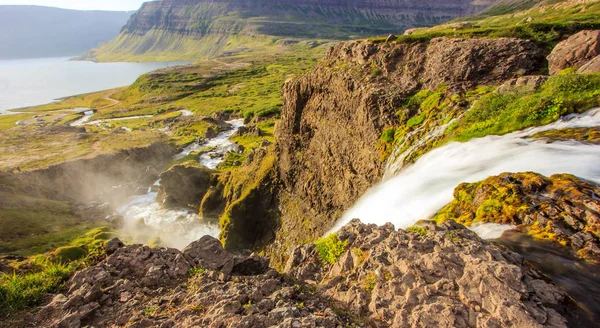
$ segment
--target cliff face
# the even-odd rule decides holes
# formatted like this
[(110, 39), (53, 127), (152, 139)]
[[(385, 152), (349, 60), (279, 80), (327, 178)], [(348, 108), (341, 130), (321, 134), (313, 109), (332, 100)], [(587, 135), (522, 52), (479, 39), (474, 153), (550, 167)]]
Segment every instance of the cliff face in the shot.
[(468, 0), (441, 1), (437, 0), (411, 1), (369, 0), (354, 1), (330, 0), (274, 1), (270, 0), (165, 0), (145, 3), (139, 11), (134, 14), (116, 39), (94, 51), (89, 56), (101, 60), (139, 59), (171, 56), (175, 58), (194, 58), (247, 51), (259, 47), (271, 46), (278, 41), (282, 45), (310, 39), (342, 39), (400, 32), (408, 28), (434, 25), (454, 18), (479, 12), (495, 1), (491, 0), (476, 1)]
[(403, 123), (410, 117), (404, 117), (402, 123), (396, 112), (409, 96), (422, 89), (434, 89), (442, 85), (451, 90), (463, 90), (475, 85), (496, 84), (519, 75), (534, 73), (544, 67), (543, 52), (531, 42), (517, 39), (452, 39), (440, 38), (427, 43), (399, 44), (392, 43), (348, 42), (332, 48), (324, 60), (305, 76), (284, 85), (282, 118), (276, 131), (276, 141), (279, 157), (279, 173), (283, 184), (281, 198), (283, 222), (273, 249), (281, 249), (317, 238), (327, 231), (339, 216), (382, 177), (384, 164), (377, 149), (377, 143), (385, 128)]

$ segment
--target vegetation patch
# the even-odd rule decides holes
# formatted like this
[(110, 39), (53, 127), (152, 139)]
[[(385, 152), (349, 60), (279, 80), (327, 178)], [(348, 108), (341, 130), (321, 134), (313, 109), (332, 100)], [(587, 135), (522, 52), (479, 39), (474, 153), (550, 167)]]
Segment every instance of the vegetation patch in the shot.
[(334, 264), (341, 256), (345, 252), (348, 242), (339, 240), (337, 234), (333, 233), (325, 237), (318, 239), (315, 243), (317, 250), (322, 261), (330, 264)]

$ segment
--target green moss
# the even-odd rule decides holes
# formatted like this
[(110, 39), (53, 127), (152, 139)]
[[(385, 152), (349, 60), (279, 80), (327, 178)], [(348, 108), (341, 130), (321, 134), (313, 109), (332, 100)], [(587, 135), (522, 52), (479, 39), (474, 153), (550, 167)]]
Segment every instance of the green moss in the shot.
[(335, 233), (328, 236), (318, 239), (315, 243), (317, 250), (322, 261), (330, 264), (334, 264), (340, 257), (345, 251), (347, 245), (347, 241), (340, 241)]
[(57, 261), (62, 263), (66, 263), (78, 260), (83, 258), (87, 255), (87, 251), (83, 248), (78, 246), (64, 246), (66, 247), (61, 247), (54, 251), (52, 255), (53, 259)]
[(426, 235), (428, 231), (426, 228), (418, 226), (413, 226), (409, 227), (405, 230), (416, 234), (417, 234), (421, 236), (425, 236)]
[(530, 127), (544, 125), (555, 121), (561, 116), (573, 113), (580, 113), (600, 105), (600, 74), (566, 74), (552, 76), (538, 91), (523, 93), (491, 93), (483, 96), (449, 131), (448, 138), (459, 141), (465, 141), (474, 138), (497, 134), (504, 134)]
[(366, 291), (371, 292), (375, 289), (377, 282), (376, 284), (376, 279), (377, 277), (375, 273), (371, 273), (367, 275), (366, 275), (363, 283), (363, 287)]
[(420, 125), (425, 120), (426, 116), (427, 113), (424, 112), (420, 114), (419, 115), (412, 118), (407, 121), (406, 125), (410, 128)]

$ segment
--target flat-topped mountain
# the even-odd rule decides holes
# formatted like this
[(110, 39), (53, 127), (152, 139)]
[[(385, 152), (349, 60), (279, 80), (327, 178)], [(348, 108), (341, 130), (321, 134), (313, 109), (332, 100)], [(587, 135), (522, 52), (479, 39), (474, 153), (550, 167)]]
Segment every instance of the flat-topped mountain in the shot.
[(35, 6), (0, 6), (0, 59), (15, 58), (27, 58), (65, 56), (72, 56), (80, 54), (113, 38), (118, 34), (121, 27), (126, 23), (130, 16), (131, 12), (91, 11), (84, 11)]
[(87, 56), (101, 61), (128, 60), (193, 59), (293, 44), (307, 39), (336, 40), (403, 32), (407, 28), (435, 25), (458, 17), (481, 12), (495, 2), (494, 0), (454, 0), (450, 1), (430, 0), (417, 1), (411, 0), (396, 1), (392, 0), (307, 0), (297, 1), (249, 0), (164, 0), (145, 3), (131, 18), (117, 38)]

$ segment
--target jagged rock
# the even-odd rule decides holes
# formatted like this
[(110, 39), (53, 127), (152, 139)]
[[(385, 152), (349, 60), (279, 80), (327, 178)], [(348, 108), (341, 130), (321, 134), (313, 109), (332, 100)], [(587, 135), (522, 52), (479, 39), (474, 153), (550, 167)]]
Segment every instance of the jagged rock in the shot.
[(163, 204), (166, 208), (181, 207), (186, 207), (194, 209), (198, 209), (201, 201), (211, 186), (213, 185), (214, 171), (199, 165), (195, 162), (173, 166), (160, 175), (160, 185), (157, 200)]
[(454, 220), (462, 223), (469, 224), (474, 221), (519, 225), (533, 237), (555, 241), (574, 248), (579, 256), (594, 260), (600, 260), (600, 239), (597, 235), (600, 231), (600, 187), (594, 183), (581, 180), (574, 176), (566, 174), (554, 175), (548, 178), (536, 173), (505, 173), (474, 184), (463, 184), (457, 187), (454, 193), (455, 199), (435, 216), (439, 220)]
[(550, 74), (555, 74), (564, 69), (569, 68), (573, 68), (578, 69), (599, 55), (600, 55), (600, 30), (585, 30), (578, 33), (559, 43), (548, 57)]
[(125, 246), (123, 242), (117, 238), (114, 238), (106, 243), (105, 248), (105, 250), (108, 255), (112, 255), (114, 253), (120, 248)]
[(233, 136), (235, 137), (247, 135), (251, 137), (258, 137), (262, 136), (261, 131), (258, 127), (254, 125), (249, 125), (251, 126), (243, 126), (238, 129), (234, 134)]
[(214, 270), (219, 270), (226, 274), (231, 274), (234, 264), (234, 259), (229, 252), (225, 251), (220, 241), (217, 239), (210, 236), (204, 236), (199, 240), (192, 243), (183, 250), (183, 254), (191, 260), (190, 262), (198, 266)]
[(574, 306), (562, 290), (540, 278), (541, 274), (527, 265), (519, 255), (482, 240), (473, 232), (454, 222), (448, 222), (439, 226), (431, 226), (423, 235), (401, 230), (396, 232), (391, 223), (381, 227), (366, 225), (355, 219), (338, 232), (339, 240), (347, 243), (346, 250), (334, 264), (323, 263), (312, 245), (296, 248), (286, 267), (286, 272), (303, 281), (314, 280), (319, 291), (346, 306), (354, 313), (371, 319), (377, 327), (567, 327), (567, 320), (561, 315)]
[(503, 93), (511, 91), (517, 91), (521, 92), (526, 91), (535, 91), (543, 84), (548, 80), (549, 76), (539, 75), (533, 76), (527, 76), (521, 77), (507, 81), (500, 86), (497, 91)]
[(585, 73), (583, 74), (590, 73), (596, 73), (600, 72), (600, 55), (596, 56), (596, 57), (585, 64), (577, 71), (580, 73)]
[[(55, 296), (49, 304), (38, 309), (34, 317), (22, 321), (24, 327), (109, 327), (114, 326), (147, 327), (345, 327), (354, 323), (348, 314), (338, 314), (328, 300), (306, 289), (267, 266), (267, 260), (254, 255), (233, 259), (233, 255), (226, 253), (215, 238), (205, 237), (186, 248), (184, 253), (171, 249), (153, 249), (139, 245), (127, 246), (119, 249), (105, 260), (96, 265), (78, 272), (67, 282), (67, 293)], [(209, 266), (222, 268), (223, 258), (230, 263), (236, 277), (232, 278), (229, 274), (211, 270)], [(203, 270), (190, 277), (190, 268), (203, 264)]]

